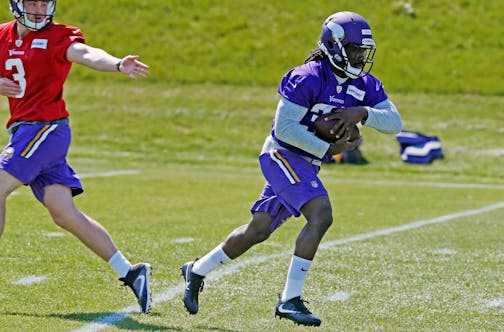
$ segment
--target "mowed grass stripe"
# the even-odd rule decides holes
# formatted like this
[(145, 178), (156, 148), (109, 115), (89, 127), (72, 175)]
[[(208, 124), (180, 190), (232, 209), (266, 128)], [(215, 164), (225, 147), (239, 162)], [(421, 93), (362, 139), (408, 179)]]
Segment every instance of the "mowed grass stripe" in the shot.
[[(504, 202), (501, 202), (476, 209), (468, 210), (456, 213), (443, 215), (436, 218), (417, 221), (395, 227), (388, 228), (376, 231), (359, 234), (351, 237), (323, 243), (319, 246), (322, 250), (345, 244), (369, 239), (381, 236), (385, 236), (400, 232), (412, 230), (428, 225), (437, 224), (461, 218), (485, 213), (504, 208)], [(259, 264), (268, 260), (284, 256), (288, 256), (292, 254), (292, 249), (268, 255), (257, 256), (248, 259), (240, 260), (212, 273), (208, 278), (209, 281), (217, 280), (225, 276), (233, 274), (244, 268), (255, 264)], [(138, 306), (135, 304), (112, 314), (103, 316), (75, 331), (84, 332), (98, 331), (111, 325), (119, 323), (127, 317), (131, 313), (138, 311)], [(165, 290), (158, 295), (154, 294), (152, 303), (154, 306), (160, 303), (170, 300), (183, 293), (185, 283), (181, 282), (176, 285)]]

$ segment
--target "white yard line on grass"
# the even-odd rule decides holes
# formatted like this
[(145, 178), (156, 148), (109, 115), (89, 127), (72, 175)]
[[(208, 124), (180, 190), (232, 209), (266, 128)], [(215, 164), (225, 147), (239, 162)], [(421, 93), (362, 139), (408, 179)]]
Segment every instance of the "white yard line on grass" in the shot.
[(473, 215), (484, 213), (497, 209), (504, 208), (504, 201), (496, 204), (477, 209), (465, 211), (457, 213), (445, 215), (432, 219), (416, 221), (411, 223), (389, 228), (356, 235), (348, 238), (321, 243), (320, 248), (325, 249), (339, 245), (363, 240), (380, 236), (388, 235), (421, 227), (427, 225), (441, 223), (450, 220)]
[[(457, 213), (445, 215), (432, 219), (417, 221), (399, 226), (371, 232), (364, 233), (347, 238), (323, 243), (320, 247), (322, 249), (328, 249), (340, 245), (391, 234), (410, 230), (422, 227), (427, 225), (436, 224), (459, 218), (485, 213), (499, 209), (504, 208), (504, 201), (496, 204), (491, 205), (477, 209), (469, 210)], [(288, 256), (292, 254), (292, 249), (289, 250), (265, 256), (257, 256), (252, 258), (240, 260), (212, 273), (212, 274), (206, 278), (210, 281), (219, 279), (225, 276), (233, 274), (241, 269), (254, 264), (258, 264), (271, 259), (283, 256)], [(112, 314), (102, 316), (90, 323), (74, 331), (83, 332), (95, 332), (112, 325), (120, 322), (131, 313), (138, 312), (138, 305), (133, 305)], [(152, 304), (155, 305), (172, 299), (182, 294), (185, 286), (182, 281), (178, 284), (166, 289), (158, 295), (153, 296)]]
[(47, 279), (47, 277), (45, 276), (34, 276), (32, 275), (18, 280), (11, 283), (15, 285), (19, 285), (28, 286), (37, 283), (39, 283)]
[(504, 190), (504, 185), (492, 184), (465, 183), (457, 183), (435, 182), (421, 182), (399, 181), (378, 180), (362, 179), (358, 180), (354, 179), (335, 179), (331, 181), (339, 183), (357, 183), (369, 185), (377, 185), (400, 186), (429, 187), (447, 188), (470, 189), (487, 189)]
[(349, 299), (353, 296), (353, 293), (351, 292), (338, 291), (333, 294), (329, 296), (328, 295), (328, 300), (331, 301), (338, 302), (336, 301), (341, 302), (345, 301)]
[[(79, 178), (83, 179), (86, 178), (109, 177), (125, 175), (134, 175), (139, 174), (142, 172), (139, 170), (118, 170), (116, 171), (108, 171), (92, 173), (84, 173), (79, 175)], [(19, 191), (15, 191), (9, 195), (10, 197), (19, 195), (20, 193)]]
[(491, 308), (504, 307), (504, 298), (498, 298), (494, 299), (486, 301), (486, 306), (487, 308)]
[(67, 234), (63, 232), (45, 232), (43, 235), (47, 237), (53, 238), (56, 237), (63, 237)]
[(139, 170), (118, 170), (116, 171), (108, 171), (92, 173), (85, 173), (78, 176), (81, 178), (89, 178), (104, 177), (108, 177), (124, 175), (135, 175), (141, 173)]

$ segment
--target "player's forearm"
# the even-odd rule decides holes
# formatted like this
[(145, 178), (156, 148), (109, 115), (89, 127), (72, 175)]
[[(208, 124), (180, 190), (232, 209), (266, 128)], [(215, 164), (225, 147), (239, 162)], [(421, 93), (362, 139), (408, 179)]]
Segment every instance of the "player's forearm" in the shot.
[(309, 132), (299, 123), (308, 110), (303, 107), (290, 102), (283, 97), (278, 104), (277, 115), (275, 121), (275, 136), (280, 140), (318, 157), (322, 158), (328, 150), (329, 144)]
[(399, 133), (402, 129), (402, 121), (400, 116), (395, 105), (387, 100), (383, 102), (378, 104), (373, 107), (367, 107), (368, 114), (367, 118), (363, 124), (370, 127), (374, 128), (381, 132), (389, 134), (395, 134)]

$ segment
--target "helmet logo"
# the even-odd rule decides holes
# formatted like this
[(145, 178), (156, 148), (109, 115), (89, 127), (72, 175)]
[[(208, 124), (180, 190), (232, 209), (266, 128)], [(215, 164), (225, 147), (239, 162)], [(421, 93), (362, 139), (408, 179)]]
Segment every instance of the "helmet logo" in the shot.
[(329, 30), (331, 31), (333, 39), (336, 41), (337, 40), (342, 41), (345, 37), (345, 32), (342, 26), (336, 23), (332, 22), (328, 22), (326, 25)]

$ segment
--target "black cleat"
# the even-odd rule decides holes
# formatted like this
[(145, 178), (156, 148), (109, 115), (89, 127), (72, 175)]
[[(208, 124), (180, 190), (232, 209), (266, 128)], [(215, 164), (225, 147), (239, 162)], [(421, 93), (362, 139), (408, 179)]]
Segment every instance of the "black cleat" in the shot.
[(314, 326), (320, 326), (321, 320), (309, 311), (304, 304), (305, 301), (300, 298), (302, 297), (296, 297), (283, 302), (279, 299), (275, 309), (275, 317), (284, 318), (291, 320), (299, 325)]
[(199, 308), (198, 303), (198, 296), (201, 291), (203, 291), (204, 284), (203, 280), (205, 277), (192, 272), (193, 265), (195, 261), (191, 261), (184, 264), (180, 267), (181, 274), (184, 278), (186, 287), (184, 292), (183, 299), (184, 304), (186, 308), (190, 314), (196, 314)]
[(123, 278), (118, 279), (123, 282), (125, 286), (129, 286), (133, 291), (137, 299), (143, 313), (149, 313), (151, 305), (151, 296), (149, 284), (149, 280), (152, 273), (152, 269), (150, 264), (144, 263), (140, 263), (133, 265), (127, 275)]

